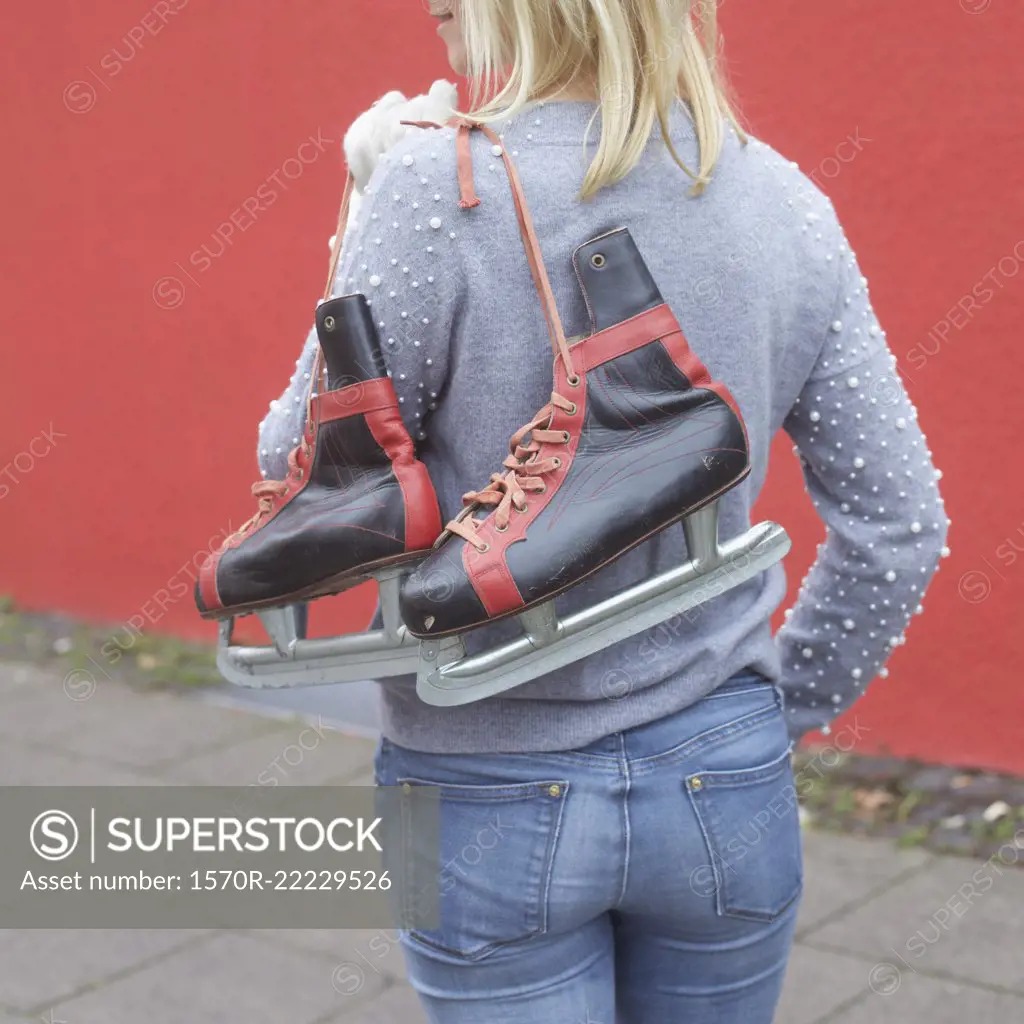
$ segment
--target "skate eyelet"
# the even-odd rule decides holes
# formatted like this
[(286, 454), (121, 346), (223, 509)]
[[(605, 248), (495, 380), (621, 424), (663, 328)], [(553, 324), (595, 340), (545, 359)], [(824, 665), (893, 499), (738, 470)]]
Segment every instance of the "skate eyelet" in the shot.
[(553, 462), (554, 468), (557, 469), (561, 468), (562, 464), (562, 460), (558, 457), (554, 457)]
[(528, 511), (528, 505), (526, 504), (521, 508), (513, 504), (513, 508), (517, 513), (523, 514)]
[(568, 445), (572, 441), (571, 435), (569, 431), (563, 431), (563, 443)]
[(482, 554), (487, 553), (490, 549), (490, 544), (484, 543), (481, 547), (477, 548), (478, 553)]
[(495, 524), (495, 531), (499, 533), (506, 533), (509, 528), (508, 523), (503, 527)]
[(591, 258), (591, 263), (594, 268), (599, 270), (604, 268), (607, 264), (607, 259), (602, 253), (595, 253)]
[(324, 318), (323, 323), (325, 330), (329, 331), (333, 330), (336, 324), (335, 318), (332, 316), (328, 316)]
[(580, 375), (574, 374), (567, 378), (567, 383), (572, 387), (578, 387), (581, 381)]
[(568, 415), (573, 416), (577, 414), (578, 408), (576, 403), (571, 403), (570, 409), (566, 410)]

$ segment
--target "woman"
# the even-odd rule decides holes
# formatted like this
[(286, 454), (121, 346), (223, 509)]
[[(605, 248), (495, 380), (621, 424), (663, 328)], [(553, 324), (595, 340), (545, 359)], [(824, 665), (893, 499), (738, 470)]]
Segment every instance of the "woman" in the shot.
[[(782, 427), (796, 443), (810, 494), (829, 531), (784, 628), (772, 638), (769, 618), (786, 592), (781, 566), (643, 635), (495, 698), (458, 708), (430, 708), (417, 699), (411, 679), (382, 685), (384, 733), (375, 765), (379, 784), (425, 783), (442, 787), (443, 859), (440, 927), (403, 935), (409, 977), (435, 1022), (769, 1022), (779, 996), (802, 885), (799, 826), (789, 755), (792, 742), (849, 708), (898, 644), (941, 557), (948, 527), (927, 446), (871, 307), (865, 282), (829, 201), (789, 162), (739, 129), (716, 68), (715, 4), (685, 0), (463, 0), (433, 11), (452, 66), (475, 86), (470, 117), (492, 123), (518, 167), (567, 334), (586, 334), (589, 319), (569, 262), (575, 246), (621, 224), (628, 227), (696, 353), (739, 401), (749, 435), (753, 472), (721, 501), (723, 537), (742, 533), (764, 479), (772, 436)], [(414, 128), (382, 157), (348, 234), (335, 292), (369, 296), (394, 384), (447, 518), (498, 469), (510, 436), (549, 401), (552, 359), (499, 150), (476, 132), (470, 142), (480, 207), (460, 210), (455, 144), (449, 132)], [(682, 530), (673, 527), (560, 598), (561, 611), (585, 606), (685, 560)], [(286, 453), (299, 432), (315, 338), (312, 334), (291, 386), (262, 425), (260, 456), (265, 476), (283, 477)]]

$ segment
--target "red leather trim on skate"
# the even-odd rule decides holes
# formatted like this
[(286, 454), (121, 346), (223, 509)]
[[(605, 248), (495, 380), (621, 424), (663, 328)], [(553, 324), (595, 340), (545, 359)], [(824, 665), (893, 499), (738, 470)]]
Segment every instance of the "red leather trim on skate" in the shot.
[[(487, 553), (481, 553), (469, 543), (464, 543), (462, 555), (463, 565), (474, 589), (489, 617), (494, 617), (505, 612), (524, 606), (525, 602), (519, 591), (505, 560), (504, 547), (499, 550), (493, 547)], [(494, 534), (505, 541), (512, 532), (511, 522), (508, 534)]]
[(719, 396), (732, 410), (743, 424), (743, 419), (735, 400), (725, 385), (711, 379), (709, 372), (702, 362), (689, 346), (681, 330), (673, 334), (660, 339), (661, 343), (679, 370), (687, 377), (692, 387), (710, 390)]
[(546, 490), (541, 493), (527, 493), (527, 511), (523, 513), (513, 511), (507, 531), (502, 534), (495, 529), (493, 513), (481, 527), (479, 537), (491, 547), (486, 553), (480, 553), (469, 542), (465, 543), (462, 554), (464, 567), (478, 597), (490, 618), (525, 605), (507, 564), (506, 553), (513, 543), (525, 539), (529, 527), (558, 491), (569, 474), (578, 448), (587, 405), (587, 377), (579, 371), (579, 384), (573, 388), (568, 383), (566, 370), (561, 358), (554, 359), (554, 390), (577, 405), (575, 415), (555, 407), (549, 429), (569, 431), (570, 444), (543, 443), (538, 458), (557, 456), (563, 461), (560, 468), (545, 475)]
[[(367, 426), (375, 440), (391, 461), (392, 469), (402, 491), (405, 513), (405, 550), (410, 551), (429, 549), (442, 531), (441, 514), (435, 490), (425, 465), (415, 458), (413, 442), (398, 411), (397, 401), (393, 400), (390, 404), (373, 408), (364, 412)], [(391, 388), (390, 380), (384, 379), (385, 383)]]
[(666, 304), (662, 304), (573, 344), (571, 348), (574, 364), (578, 371), (583, 373), (671, 333), (679, 332), (680, 328), (675, 316)]
[(217, 551), (211, 553), (201, 566), (199, 572), (199, 582), (200, 594), (206, 611), (212, 611), (223, 608), (223, 603), (217, 588), (217, 571), (220, 559), (227, 548), (223, 546)]
[(315, 420), (320, 423), (327, 423), (357, 415), (363, 415), (380, 410), (391, 408), (397, 409), (397, 400), (392, 381), (385, 377), (357, 383), (335, 390), (322, 393), (313, 397), (313, 403), (316, 407)]
[(712, 383), (710, 375), (707, 369), (688, 344), (681, 330), (660, 339), (661, 343), (676, 366), (683, 374), (694, 388), (706, 388)]
[(711, 390), (723, 400), (743, 422), (735, 399), (724, 385), (713, 380), (707, 368), (688, 344), (675, 316), (666, 304), (662, 304), (582, 340), (572, 347), (573, 356), (583, 373), (653, 341), (660, 341), (674, 363), (687, 379), (692, 387)]
[[(213, 563), (210, 569), (212, 576), (208, 579), (204, 578), (202, 567), (200, 570), (199, 583), (204, 601), (213, 602), (207, 605), (211, 608), (224, 606), (216, 590), (216, 573), (221, 557), (229, 550), (237, 548), (254, 533), (256, 529), (261, 529), (276, 517), (309, 483), (308, 470), (299, 481), (289, 474), (285, 479), (286, 491), (274, 499), (273, 506), (270, 511), (263, 514), (255, 526), (250, 522), (243, 531), (229, 535), (224, 541), (218, 551), (212, 554)], [(303, 437), (311, 449), (315, 450), (317, 438), (316, 423), (315, 419), (306, 425)]]

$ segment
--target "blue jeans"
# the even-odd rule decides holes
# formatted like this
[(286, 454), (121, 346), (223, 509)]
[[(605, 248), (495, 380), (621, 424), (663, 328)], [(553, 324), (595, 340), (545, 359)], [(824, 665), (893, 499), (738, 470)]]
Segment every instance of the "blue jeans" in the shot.
[(777, 690), (755, 674), (740, 674), (693, 706), (661, 720), (567, 752), (487, 755), (442, 755), (413, 752), (382, 739), (375, 764), (378, 785), (431, 784), (441, 789), (440, 927), (401, 933), (409, 979), (434, 1024), (768, 1024), (773, 1018), (791, 945), (802, 882), (801, 842), (787, 731)]

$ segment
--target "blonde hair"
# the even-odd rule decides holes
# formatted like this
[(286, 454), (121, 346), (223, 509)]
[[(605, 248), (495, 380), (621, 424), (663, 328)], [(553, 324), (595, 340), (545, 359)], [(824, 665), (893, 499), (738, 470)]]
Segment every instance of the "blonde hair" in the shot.
[[(485, 123), (516, 114), (537, 98), (556, 98), (559, 92), (584, 82), (596, 90), (602, 127), (598, 148), (585, 176), (579, 197), (583, 200), (625, 177), (637, 165), (657, 121), (672, 158), (694, 180), (694, 194), (699, 194), (709, 182), (723, 147), (726, 120), (746, 140), (721, 71), (720, 36), (717, 26), (717, 5), (725, 0), (460, 0), (460, 15), (467, 54), (467, 71), (472, 85), (471, 110), (459, 113)], [(689, 104), (699, 147), (699, 167), (690, 171), (672, 144), (668, 129), (671, 106), (679, 99)]]

